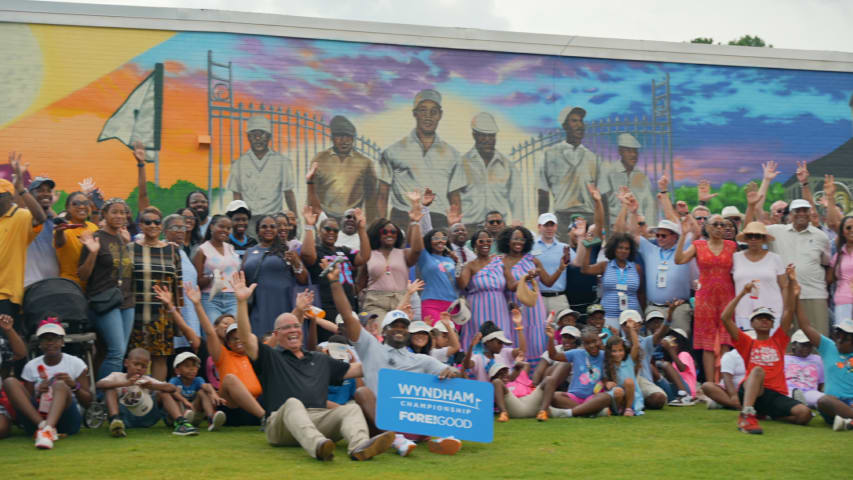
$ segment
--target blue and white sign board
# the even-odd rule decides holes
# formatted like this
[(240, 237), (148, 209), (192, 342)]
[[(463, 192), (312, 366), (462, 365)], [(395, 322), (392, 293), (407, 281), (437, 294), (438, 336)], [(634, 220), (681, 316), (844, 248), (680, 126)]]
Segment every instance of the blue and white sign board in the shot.
[(387, 369), (379, 370), (376, 415), (376, 423), (379, 428), (391, 431), (441, 437), (452, 436), (461, 440), (489, 443), (493, 440), (493, 415), (494, 389), (492, 383), (455, 378), (441, 381), (434, 375)]

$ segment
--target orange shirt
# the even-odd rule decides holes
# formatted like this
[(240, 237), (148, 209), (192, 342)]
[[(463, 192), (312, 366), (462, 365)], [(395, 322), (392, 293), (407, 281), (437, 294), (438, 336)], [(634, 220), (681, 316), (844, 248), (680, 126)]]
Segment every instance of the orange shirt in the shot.
[(219, 361), (215, 363), (219, 376), (221, 382), (227, 374), (233, 374), (240, 380), (250, 393), (253, 396), (257, 398), (262, 392), (262, 388), (252, 366), (248, 356), (236, 353), (222, 346)]
[(9, 300), (13, 303), (22, 305), (24, 276), (28, 245), (36, 238), (44, 225), (32, 226), (33, 215), (26, 209), (13, 205), (4, 215), (0, 216), (0, 299)]
[(79, 285), (85, 292), (86, 284), (79, 277), (77, 271), (78, 271), (79, 261), (83, 246), (80, 237), (84, 232), (88, 231), (92, 233), (98, 231), (98, 227), (94, 223), (86, 221), (85, 227), (68, 229), (63, 232), (65, 243), (62, 247), (57, 247), (56, 252), (60, 270), (60, 277), (72, 280)]

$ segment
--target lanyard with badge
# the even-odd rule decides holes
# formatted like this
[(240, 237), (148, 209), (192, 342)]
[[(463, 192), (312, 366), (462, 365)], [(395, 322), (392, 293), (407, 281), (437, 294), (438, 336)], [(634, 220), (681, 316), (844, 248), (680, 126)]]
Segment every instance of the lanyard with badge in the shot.
[(666, 274), (668, 270), (668, 263), (674, 255), (675, 249), (670, 252), (668, 256), (664, 257), (664, 250), (661, 248), (659, 248), (659, 253), (660, 261), (658, 265), (658, 269), (656, 279), (656, 284), (657, 288), (666, 288), (667, 284)]
[(616, 267), (619, 271), (619, 275), (617, 281), (616, 288), (618, 296), (619, 308), (620, 311), (624, 311), (628, 309), (628, 298), (627, 291), (628, 287), (627, 282), (627, 274), (628, 264), (626, 263), (625, 269), (619, 268), (617, 264)]

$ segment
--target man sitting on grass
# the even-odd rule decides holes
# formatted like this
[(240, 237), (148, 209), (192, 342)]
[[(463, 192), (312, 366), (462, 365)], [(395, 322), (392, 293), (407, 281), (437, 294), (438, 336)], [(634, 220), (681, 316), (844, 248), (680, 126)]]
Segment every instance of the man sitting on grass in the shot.
[(118, 438), (127, 436), (126, 428), (147, 428), (153, 426), (164, 416), (163, 411), (175, 420), (173, 434), (180, 436), (192, 436), (198, 434), (198, 430), (181, 414), (181, 410), (176, 400), (172, 395), (178, 391), (177, 387), (169, 383), (162, 382), (147, 375), (151, 361), (149, 352), (142, 348), (135, 348), (129, 352), (124, 362), (127, 372), (114, 372), (96, 383), (96, 387), (103, 392), (108, 412), (109, 430), (111, 435)]
[[(358, 405), (348, 404), (332, 409), (327, 408), (328, 385), (340, 385), (344, 379), (362, 376), (361, 363), (349, 364), (318, 352), (303, 350), (302, 324), (292, 313), (282, 313), (274, 322), (276, 348), (260, 343), (251, 330), (247, 301), (257, 285), (246, 286), (244, 272), (236, 272), (232, 278), (232, 285), (237, 302), (237, 334), (263, 387), (263, 402), (267, 416), (265, 432), (268, 443), (272, 445), (300, 445), (314, 458), (323, 461), (332, 459), (335, 448), (334, 440), (344, 437), (348, 442), (348, 453), (353, 460), (367, 460), (391, 447), (395, 434), (388, 432), (369, 438), (367, 424)], [(352, 312), (340, 312), (346, 319)]]
[[(735, 347), (746, 364), (746, 378), (741, 384), (738, 392), (742, 407), (738, 423), (738, 429), (743, 432), (753, 434), (763, 434), (756, 415), (766, 415), (775, 419), (805, 426), (812, 418), (811, 410), (805, 405), (787, 396), (788, 392), (784, 369), (784, 355), (791, 338), (787, 334), (791, 326), (796, 300), (794, 289), (794, 282), (789, 282), (786, 288), (784, 300), (784, 309), (779, 327), (771, 337), (770, 333), (774, 324), (774, 314), (771, 309), (764, 307), (757, 308), (750, 314), (750, 323), (756, 334), (755, 340), (740, 330), (734, 321), (734, 312), (741, 299), (755, 288), (755, 282), (750, 282), (743, 289), (728, 305), (721, 316), (726, 329), (735, 343)], [(793, 275), (793, 265), (789, 265), (787, 269), (789, 277)]]
[[(853, 430), (853, 367), (853, 320), (848, 318), (842, 319), (837, 319), (834, 335), (834, 341), (820, 334), (811, 324), (801, 303), (797, 301), (797, 316), (800, 329), (808, 337), (810, 344), (818, 346), (818, 353), (823, 361), (825, 382), (824, 387), (825, 394), (817, 402), (817, 408), (827, 424), (832, 425), (834, 431)], [(795, 291), (798, 295), (800, 287), (792, 270), (789, 275), (789, 283), (794, 283)]]
[(26, 363), (21, 374), (21, 380), (10, 378), (4, 380), (3, 386), (11, 404), (17, 412), (17, 417), (21, 427), (30, 435), (35, 434), (35, 447), (42, 449), (51, 449), (55, 441), (59, 439), (58, 433), (70, 435), (77, 433), (81, 426), (82, 418), (77, 402), (87, 408), (92, 399), (89, 382), (87, 365), (79, 358), (62, 352), (65, 332), (58, 319), (51, 317), (42, 321), (36, 333), (42, 355)]

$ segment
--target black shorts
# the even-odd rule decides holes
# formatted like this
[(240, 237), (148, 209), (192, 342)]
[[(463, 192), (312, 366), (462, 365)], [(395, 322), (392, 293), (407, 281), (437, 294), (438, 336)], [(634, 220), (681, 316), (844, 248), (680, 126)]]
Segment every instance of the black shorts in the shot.
[[(755, 403), (754, 407), (758, 415), (765, 415), (771, 418), (775, 419), (792, 416), (792, 409), (801, 403), (792, 398), (770, 389), (765, 388), (764, 393), (757, 397)], [(743, 382), (738, 390), (738, 396), (741, 403), (743, 403), (744, 393)]]
[(216, 409), (225, 412), (226, 416), (226, 421), (225, 425), (233, 427), (242, 426), (260, 426), (260, 419), (254, 416), (245, 410), (238, 408), (231, 408), (224, 406), (220, 406)]

